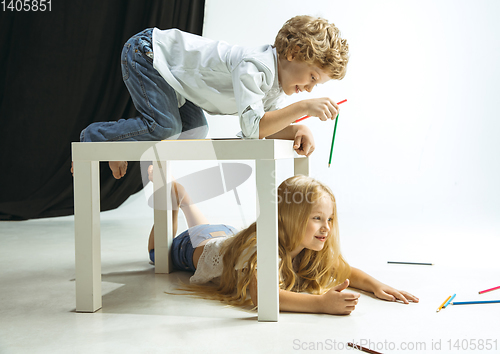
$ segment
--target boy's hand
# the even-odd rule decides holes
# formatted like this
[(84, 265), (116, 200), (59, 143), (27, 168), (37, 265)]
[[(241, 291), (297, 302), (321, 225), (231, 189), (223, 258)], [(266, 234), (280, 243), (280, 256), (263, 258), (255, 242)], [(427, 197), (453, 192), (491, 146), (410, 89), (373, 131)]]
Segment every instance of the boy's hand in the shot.
[(310, 156), (315, 149), (315, 145), (313, 136), (311, 130), (307, 127), (303, 125), (296, 125), (296, 131), (294, 139), (294, 150), (300, 155)]
[(305, 103), (307, 115), (317, 117), (322, 121), (331, 120), (335, 119), (337, 117), (339, 108), (337, 104), (331, 99), (327, 97), (322, 98), (318, 98), (301, 101)]
[(349, 286), (349, 280), (347, 279), (344, 283), (338, 285), (322, 295), (322, 312), (327, 314), (338, 315), (348, 315), (354, 310), (360, 296), (360, 294), (347, 292), (341, 292)]

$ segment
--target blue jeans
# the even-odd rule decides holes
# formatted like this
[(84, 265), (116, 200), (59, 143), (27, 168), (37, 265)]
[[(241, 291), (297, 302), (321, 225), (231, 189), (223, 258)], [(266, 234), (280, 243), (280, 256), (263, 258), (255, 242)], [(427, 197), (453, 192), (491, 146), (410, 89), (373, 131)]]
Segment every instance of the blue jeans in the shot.
[[(202, 224), (190, 228), (177, 236), (173, 240), (172, 245), (170, 250), (174, 269), (195, 272), (196, 268), (193, 262), (193, 255), (196, 248), (202, 242), (211, 238), (236, 235), (237, 231), (234, 227), (222, 224)], [(154, 249), (152, 249), (149, 255), (151, 260), (154, 264)]]
[(208, 130), (207, 122), (203, 110), (189, 101), (179, 108), (176, 94), (174, 90), (153, 67), (152, 29), (146, 29), (129, 39), (124, 46), (121, 56), (121, 63), (123, 79), (135, 106), (140, 114), (138, 117), (109, 122), (97, 122), (91, 124), (81, 132), (80, 141), (85, 142), (94, 141), (136, 141), (174, 139), (198, 139), (206, 137)]

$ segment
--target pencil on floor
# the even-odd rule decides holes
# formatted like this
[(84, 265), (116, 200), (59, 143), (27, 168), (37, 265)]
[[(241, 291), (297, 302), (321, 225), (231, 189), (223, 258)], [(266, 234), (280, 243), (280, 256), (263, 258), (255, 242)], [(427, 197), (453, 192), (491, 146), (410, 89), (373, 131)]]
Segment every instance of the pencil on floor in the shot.
[(443, 307), (444, 308), (446, 308), (456, 296), (456, 294), (453, 294), (449, 300), (447, 301)]
[(481, 294), (491, 291), (495, 290), (500, 289), (500, 286), (495, 287), (493, 288), (480, 291), (479, 290), (479, 294)]
[(475, 301), (457, 302), (451, 302), (451, 305), (459, 305), (476, 304), (487, 304), (496, 303), (500, 303), (500, 300), (490, 300), (488, 301)]
[(413, 262), (401, 262), (391, 261), (386, 262), (389, 264), (399, 264), (416, 265), (427, 265), (432, 266), (435, 264), (431, 263), (427, 263)]
[(354, 344), (350, 342), (347, 343), (348, 346), (361, 351), (372, 354), (383, 354), (381, 353), (376, 351), (365, 347), (359, 346), (361, 345)]
[(436, 312), (439, 312), (451, 298), (451, 294), (439, 307)]

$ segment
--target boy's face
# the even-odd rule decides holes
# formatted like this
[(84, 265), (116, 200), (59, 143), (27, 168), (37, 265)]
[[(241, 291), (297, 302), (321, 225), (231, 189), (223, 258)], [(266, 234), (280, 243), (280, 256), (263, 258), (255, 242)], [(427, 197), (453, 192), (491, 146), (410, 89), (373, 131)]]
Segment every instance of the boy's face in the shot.
[(296, 59), (295, 55), (291, 53), (287, 57), (279, 60), (278, 71), (278, 79), (285, 94), (290, 95), (304, 91), (311, 92), (315, 85), (325, 83), (331, 79), (328, 74), (318, 67)]

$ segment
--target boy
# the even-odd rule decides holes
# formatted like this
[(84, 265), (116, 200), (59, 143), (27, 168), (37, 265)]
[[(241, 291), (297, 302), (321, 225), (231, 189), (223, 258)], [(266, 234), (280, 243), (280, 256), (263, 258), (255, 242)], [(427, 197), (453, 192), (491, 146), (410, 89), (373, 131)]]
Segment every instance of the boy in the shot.
[[(257, 139), (270, 138), (294, 140), (294, 148), (299, 154), (309, 156), (314, 150), (314, 141), (311, 131), (304, 125), (291, 125), (297, 119), (305, 115), (318, 117), (322, 120), (334, 119), (338, 113), (338, 106), (331, 98), (322, 98), (305, 100), (280, 108), (280, 102), (283, 94), (288, 95), (305, 91), (311, 92), (316, 84), (344, 78), (348, 59), (348, 43), (339, 36), (339, 30), (324, 19), (307, 16), (297, 16), (287, 21), (277, 35), (274, 46), (268, 45), (255, 48), (233, 46), (221, 41), (215, 41), (174, 29), (166, 30), (148, 29), (134, 36), (125, 45), (121, 56), (123, 79), (141, 116), (112, 122), (98, 122), (90, 125), (81, 132), (80, 141), (150, 140), (204, 138), (209, 130), (203, 111), (213, 114), (238, 114), (243, 138)], [(128, 162), (110, 162), (110, 167), (115, 178), (119, 179), (125, 175)]]

